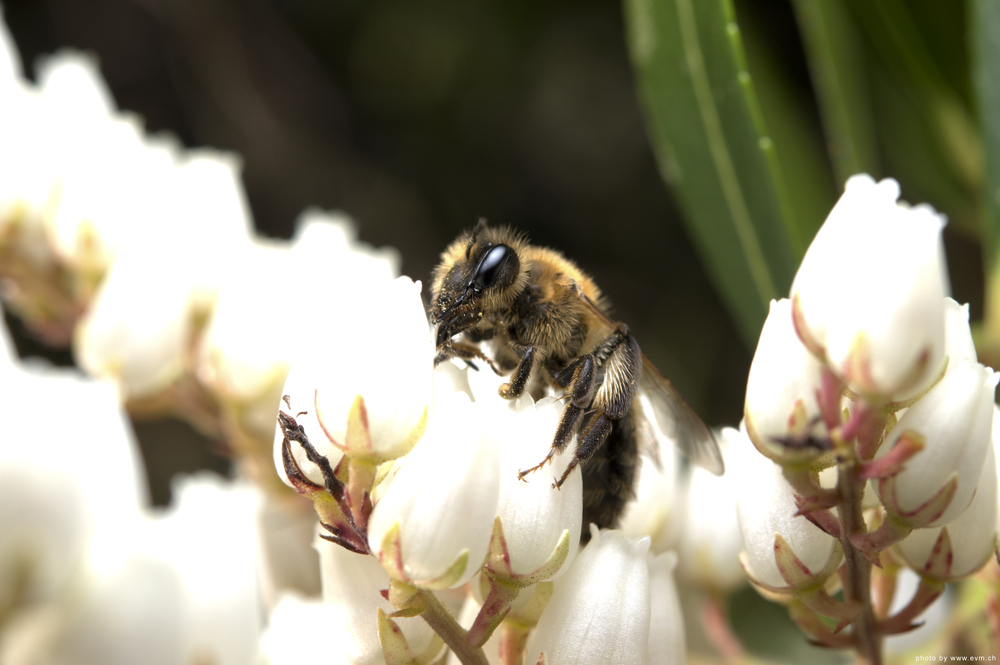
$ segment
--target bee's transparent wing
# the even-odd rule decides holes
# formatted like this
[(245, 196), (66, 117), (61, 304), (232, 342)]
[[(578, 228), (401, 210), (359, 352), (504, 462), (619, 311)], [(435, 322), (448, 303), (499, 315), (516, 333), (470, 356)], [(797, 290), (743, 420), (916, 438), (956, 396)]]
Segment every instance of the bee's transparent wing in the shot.
[(651, 362), (643, 354), (643, 368), (639, 386), (639, 398), (642, 403), (645, 418), (655, 421), (655, 427), (674, 443), (683, 454), (693, 463), (706, 469), (716, 475), (722, 475), (724, 471), (723, 459), (717, 440), (709, 428)]

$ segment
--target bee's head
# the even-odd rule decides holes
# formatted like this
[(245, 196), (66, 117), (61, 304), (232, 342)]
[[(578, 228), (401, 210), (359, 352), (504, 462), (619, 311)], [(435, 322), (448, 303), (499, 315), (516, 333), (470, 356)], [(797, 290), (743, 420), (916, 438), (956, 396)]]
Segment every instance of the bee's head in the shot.
[(522, 274), (519, 250), (525, 246), (523, 239), (508, 228), (491, 228), (481, 219), (473, 231), (464, 233), (445, 250), (433, 276), (431, 314), (431, 321), (437, 325), (437, 345), (441, 346), (454, 336), (475, 326), (486, 316), (498, 313), (510, 308), (528, 278)]

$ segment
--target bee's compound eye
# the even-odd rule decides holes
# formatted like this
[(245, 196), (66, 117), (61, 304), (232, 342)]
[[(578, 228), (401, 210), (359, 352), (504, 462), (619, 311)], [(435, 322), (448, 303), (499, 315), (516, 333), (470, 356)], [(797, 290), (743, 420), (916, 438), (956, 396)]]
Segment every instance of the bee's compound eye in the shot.
[(499, 244), (491, 248), (478, 266), (474, 279), (475, 284), (482, 288), (490, 286), (497, 278), (502, 268), (509, 259), (512, 252), (511, 248), (503, 244)]

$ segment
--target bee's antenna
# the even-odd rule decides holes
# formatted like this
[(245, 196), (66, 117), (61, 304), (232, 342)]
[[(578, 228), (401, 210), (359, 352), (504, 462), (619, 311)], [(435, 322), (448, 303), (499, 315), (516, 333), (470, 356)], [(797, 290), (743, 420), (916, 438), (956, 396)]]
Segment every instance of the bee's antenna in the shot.
[(471, 257), (471, 249), (476, 242), (481, 231), (486, 228), (487, 224), (485, 217), (479, 217), (477, 224), (474, 228), (466, 249), (466, 258), (468, 261)]

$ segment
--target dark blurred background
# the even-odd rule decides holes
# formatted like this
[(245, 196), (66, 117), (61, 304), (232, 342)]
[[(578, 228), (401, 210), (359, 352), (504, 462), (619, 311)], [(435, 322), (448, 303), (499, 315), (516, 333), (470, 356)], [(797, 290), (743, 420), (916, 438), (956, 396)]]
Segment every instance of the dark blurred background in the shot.
[[(405, 273), (425, 281), (445, 245), (480, 216), (527, 231), (534, 242), (558, 248), (593, 275), (647, 353), (711, 425), (736, 425), (741, 417), (745, 380), (751, 357), (708, 280), (684, 232), (677, 208), (659, 175), (646, 138), (624, 42), (621, 6), (614, 0), (388, 0), (380, 2), (320, 0), (3, 0), (5, 16), (30, 78), (38, 59), (67, 46), (94, 54), (119, 107), (143, 116), (148, 131), (173, 133), (188, 147), (209, 146), (241, 154), (244, 180), (257, 229), (268, 236), (290, 237), (298, 213), (309, 206), (344, 210), (354, 218), (363, 241), (399, 248)], [(154, 480), (154, 495), (162, 504), (167, 480), (174, 471), (221, 462), (201, 459), (204, 449), (179, 422), (139, 425), (149, 466), (164, 465), (164, 478)], [(750, 5), (777, 54), (792, 63), (804, 61), (788, 2), (774, 0)], [(806, 103), (812, 103), (806, 66), (790, 68)], [(23, 355), (42, 352), (21, 336), (18, 342)]]

